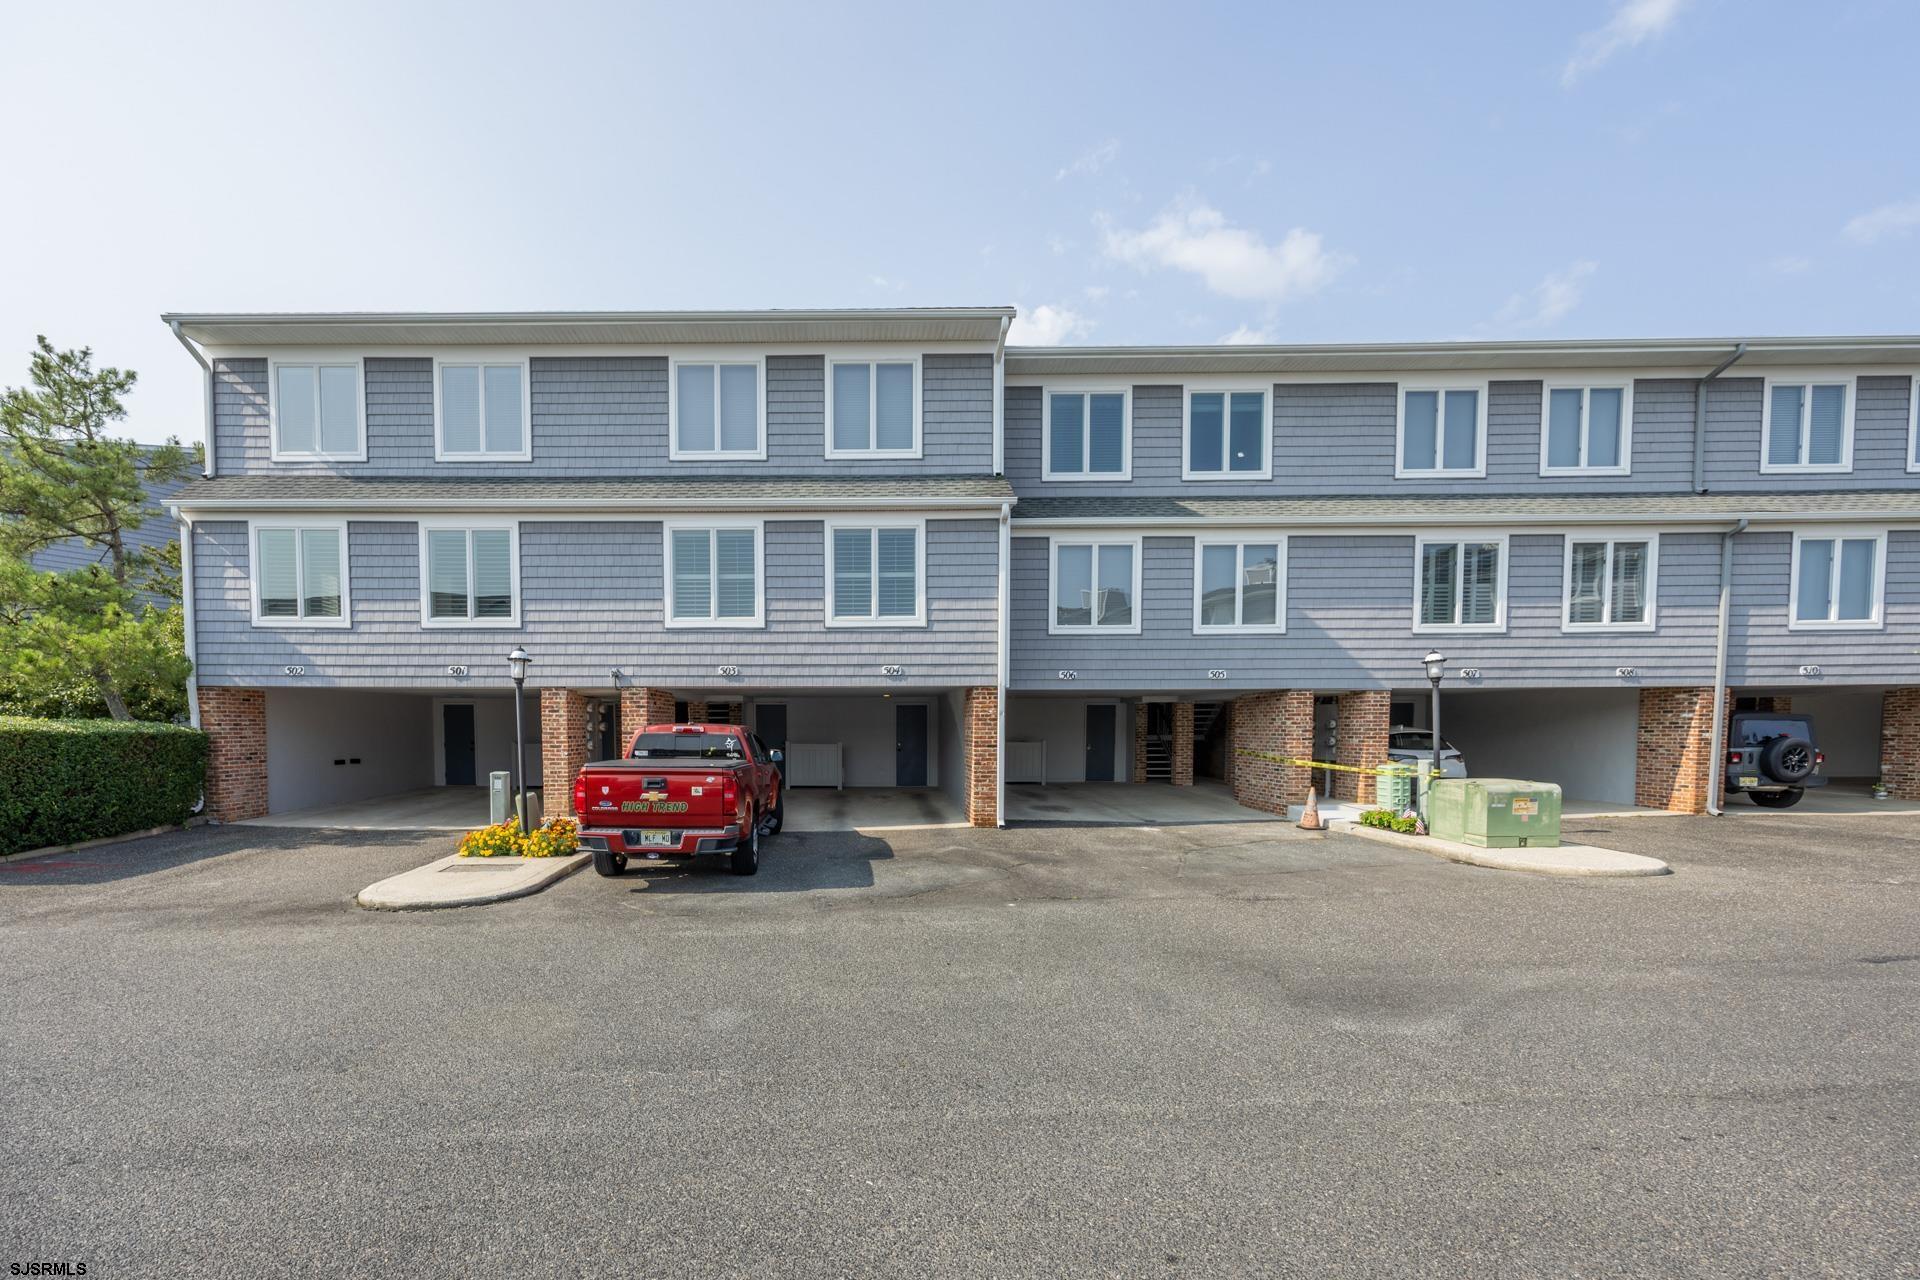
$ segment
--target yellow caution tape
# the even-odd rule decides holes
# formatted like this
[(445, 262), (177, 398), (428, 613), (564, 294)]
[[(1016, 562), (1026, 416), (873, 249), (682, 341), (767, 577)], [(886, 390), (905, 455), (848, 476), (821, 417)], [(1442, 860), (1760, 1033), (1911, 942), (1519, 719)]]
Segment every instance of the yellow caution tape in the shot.
[[(1237, 754), (1267, 762), (1302, 767), (1315, 770), (1326, 770), (1379, 775), (1392, 775), (1404, 773), (1418, 774), (1419, 770), (1413, 765), (1404, 763), (1378, 767), (1356, 766), (1324, 761), (1286, 757), (1274, 753), (1246, 750), (1239, 750)], [(1439, 770), (1432, 770), (1432, 776), (1441, 776)]]

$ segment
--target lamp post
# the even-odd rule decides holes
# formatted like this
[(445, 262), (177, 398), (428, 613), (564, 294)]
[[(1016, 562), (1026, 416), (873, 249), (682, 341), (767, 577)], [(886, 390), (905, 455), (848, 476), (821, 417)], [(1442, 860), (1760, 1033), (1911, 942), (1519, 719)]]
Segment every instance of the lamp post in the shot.
[(516, 775), (518, 787), (520, 822), (523, 835), (530, 833), (530, 827), (525, 764), (523, 715), (524, 707), (523, 685), (531, 659), (523, 647), (517, 645), (507, 657), (511, 678), (515, 686)]
[(1440, 694), (1440, 686), (1444, 676), (1446, 657), (1436, 650), (1430, 650), (1422, 660), (1431, 686), (1432, 759), (1428, 781), (1429, 788), (1434, 777), (1440, 776), (1442, 772), (1442, 752)]

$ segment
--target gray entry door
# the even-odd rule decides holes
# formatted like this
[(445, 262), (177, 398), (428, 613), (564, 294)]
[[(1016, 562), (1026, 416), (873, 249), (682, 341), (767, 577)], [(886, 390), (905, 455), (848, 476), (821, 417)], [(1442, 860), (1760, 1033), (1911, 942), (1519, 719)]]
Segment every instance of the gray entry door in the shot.
[(446, 784), (450, 786), (475, 785), (475, 749), (474, 706), (470, 704), (448, 704), (443, 707), (443, 728)]
[(1086, 781), (1115, 781), (1115, 743), (1118, 707), (1110, 704), (1091, 704), (1086, 707), (1085, 776)]
[(924, 704), (896, 703), (896, 785), (904, 787), (926, 787), (928, 780), (928, 745), (929, 707)]

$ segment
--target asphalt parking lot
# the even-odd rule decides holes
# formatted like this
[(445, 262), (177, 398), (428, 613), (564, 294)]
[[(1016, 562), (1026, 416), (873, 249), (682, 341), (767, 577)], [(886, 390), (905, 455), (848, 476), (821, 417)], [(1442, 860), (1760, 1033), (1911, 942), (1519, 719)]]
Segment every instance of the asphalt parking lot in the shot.
[(0, 1262), (87, 1261), (89, 1276), (371, 1273), (915, 1275), (1914, 1275), (1920, 1252), (1920, 834), (1901, 819), (1785, 816), (1772, 823), (1634, 817), (1577, 824), (1584, 839), (1668, 859), (1675, 876), (1625, 881), (1554, 880), (1456, 865), (1387, 846), (1266, 826), (780, 836), (757, 878), (657, 867), (613, 882), (582, 873), (529, 900), (450, 912), (387, 915), (352, 907), (358, 888), (445, 851), (446, 835), (210, 829), (1, 866)]

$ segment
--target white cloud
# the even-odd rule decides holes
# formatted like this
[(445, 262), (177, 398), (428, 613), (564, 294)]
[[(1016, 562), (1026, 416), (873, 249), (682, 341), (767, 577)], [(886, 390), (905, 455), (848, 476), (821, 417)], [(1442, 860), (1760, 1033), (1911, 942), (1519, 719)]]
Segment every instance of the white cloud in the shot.
[(1231, 332), (1222, 336), (1218, 341), (1225, 345), (1271, 345), (1277, 340), (1272, 331), (1264, 327), (1255, 327), (1242, 323)]
[(1621, 0), (1610, 20), (1603, 26), (1582, 36), (1578, 48), (1562, 70), (1561, 81), (1564, 87), (1570, 87), (1583, 77), (1601, 67), (1617, 53), (1663, 34), (1672, 24), (1687, 0)]
[(1495, 326), (1510, 330), (1533, 330), (1550, 326), (1570, 313), (1580, 303), (1587, 281), (1598, 271), (1598, 264), (1591, 261), (1576, 261), (1561, 271), (1548, 273), (1532, 290), (1512, 295), (1496, 317)]
[(1843, 233), (1856, 243), (1871, 244), (1888, 237), (1908, 234), (1920, 225), (1920, 198), (1881, 206), (1851, 219), (1843, 229)]
[(1109, 286), (1099, 285), (1088, 285), (1083, 288), (1084, 295), (1091, 301), (1101, 301), (1110, 295), (1111, 291)]
[(871, 284), (877, 289), (892, 292), (900, 292), (906, 288), (907, 282), (902, 279), (880, 275), (874, 275), (870, 277)]
[(1765, 268), (1772, 273), (1782, 275), (1801, 275), (1811, 270), (1814, 264), (1811, 259), (1804, 256), (1788, 254), (1775, 257), (1765, 264)]
[(1277, 244), (1268, 244), (1257, 232), (1231, 226), (1219, 211), (1200, 201), (1186, 200), (1168, 209), (1143, 230), (1106, 229), (1103, 248), (1108, 256), (1139, 268), (1170, 267), (1200, 276), (1209, 290), (1228, 297), (1279, 302), (1316, 292), (1332, 280), (1351, 260), (1326, 249), (1320, 234), (1301, 228), (1290, 229)]
[(1070, 177), (1093, 176), (1112, 163), (1121, 148), (1117, 138), (1110, 138), (1075, 159), (1056, 173), (1056, 181), (1062, 181)]
[(1008, 335), (1008, 344), (1026, 346), (1045, 346), (1069, 344), (1086, 336), (1094, 326), (1087, 317), (1063, 305), (1041, 304), (1030, 311), (1020, 306)]

